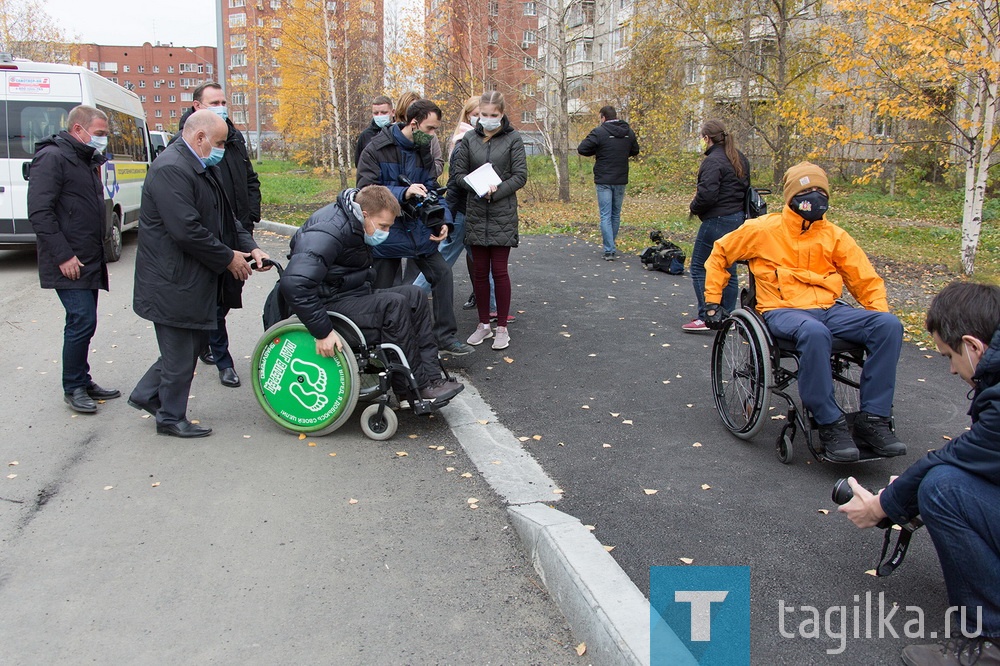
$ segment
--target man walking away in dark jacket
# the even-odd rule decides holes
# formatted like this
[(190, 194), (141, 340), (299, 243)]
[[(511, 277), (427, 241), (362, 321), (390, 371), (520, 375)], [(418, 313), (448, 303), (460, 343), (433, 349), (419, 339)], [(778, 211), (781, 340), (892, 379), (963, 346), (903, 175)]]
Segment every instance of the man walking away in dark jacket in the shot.
[[(186, 420), (187, 404), (199, 352), (203, 348), (207, 332), (216, 328), (222, 274), (226, 273), (243, 282), (252, 273), (246, 257), (249, 253), (259, 270), (267, 255), (258, 248), (250, 233), (237, 222), (223, 190), (222, 177), (217, 166), (223, 159), (229, 129), (221, 117), (208, 110), (200, 110), (188, 117), (181, 139), (173, 142), (154, 162), (143, 185), (135, 274), (133, 308), (138, 316), (153, 322), (161, 356), (142, 377), (129, 398), (129, 405), (155, 414), (157, 433), (185, 438), (209, 436), (211, 429)], [(230, 246), (223, 239), (233, 239)]]
[(378, 96), (372, 102), (372, 122), (362, 131), (357, 140), (354, 158), (355, 167), (357, 167), (360, 159), (361, 154), (369, 142), (385, 127), (392, 123), (394, 115), (392, 100), (386, 96)]
[(104, 389), (92, 381), (88, 359), (91, 339), (96, 331), (98, 294), (100, 289), (108, 290), (109, 283), (103, 243), (106, 213), (99, 168), (107, 160), (103, 155), (108, 139), (107, 114), (95, 108), (81, 105), (71, 109), (67, 121), (68, 129), (37, 143), (30, 171), (27, 198), (29, 219), (35, 233), (41, 288), (55, 290), (66, 311), (62, 359), (64, 400), (74, 410), (81, 413), (96, 413), (96, 401), (120, 397), (120, 391), (113, 389)]
[(640, 149), (635, 133), (625, 121), (619, 120), (614, 106), (604, 106), (599, 113), (601, 123), (578, 145), (578, 154), (585, 156), (595, 156), (594, 175), (599, 209), (604, 259), (612, 262), (616, 257), (616, 240), (620, 226), (620, 215), (629, 173), (628, 158), (639, 155)]
[[(475, 350), (458, 339), (454, 307), (452, 270), (439, 252), (438, 244), (448, 236), (451, 219), (446, 206), (444, 223), (433, 230), (424, 225), (413, 206), (424, 200), (431, 189), (437, 189), (436, 168), (428, 147), (441, 122), (441, 109), (430, 100), (418, 99), (407, 107), (406, 122), (387, 126), (376, 135), (362, 153), (357, 170), (357, 184), (359, 188), (374, 184), (386, 186), (405, 210), (409, 201), (409, 212), (401, 213), (396, 219), (385, 242), (373, 248), (376, 272), (375, 288), (391, 287), (401, 259), (412, 259), (432, 287), (435, 336), (440, 352), (456, 356), (470, 354)], [(404, 177), (411, 185), (403, 185), (399, 177)]]
[(938, 552), (950, 606), (944, 618), (952, 618), (944, 644), (907, 646), (902, 653), (902, 661), (909, 666), (951, 666), (1000, 664), (1000, 513), (996, 510), (1000, 502), (1000, 287), (971, 283), (954, 283), (944, 288), (933, 300), (926, 316), (926, 327), (941, 354), (950, 360), (950, 370), (972, 387), (971, 427), (913, 464), (885, 488), (874, 495), (850, 478), (853, 499), (839, 509), (860, 528), (872, 527), (887, 517), (896, 525), (905, 525), (919, 514)]
[(412, 370), (420, 396), (408, 395), (405, 384), (397, 381), (393, 387), (399, 398), (445, 401), (464, 390), (464, 385), (441, 375), (427, 298), (419, 287), (411, 285), (374, 290), (375, 273), (371, 249), (385, 241), (400, 209), (397, 198), (385, 187), (370, 185), (360, 190), (350, 189), (341, 192), (336, 201), (315, 212), (292, 238), (290, 259), (280, 283), (281, 292), (289, 306), (316, 339), (317, 354), (332, 357), (343, 344), (333, 327), (327, 312), (334, 311), (349, 317), (370, 341), (396, 344), (402, 349)]
[[(182, 132), (187, 118), (197, 110), (208, 109), (226, 121), (228, 132), (223, 160), (218, 166), (220, 172), (223, 190), (240, 225), (251, 233), (261, 217), (261, 202), (260, 181), (252, 166), (245, 139), (228, 118), (227, 102), (221, 84), (210, 82), (199, 86), (193, 93), (193, 106), (180, 120), (179, 128)], [(222, 298), (219, 305), (216, 329), (208, 335), (208, 345), (201, 353), (202, 360), (208, 364), (215, 364), (218, 369), (221, 383), (229, 387), (240, 387), (240, 379), (235, 370), (233, 358), (229, 351), (229, 340), (226, 325), (226, 318), (231, 308), (242, 308), (242, 293), (243, 283), (225, 272), (222, 278)]]

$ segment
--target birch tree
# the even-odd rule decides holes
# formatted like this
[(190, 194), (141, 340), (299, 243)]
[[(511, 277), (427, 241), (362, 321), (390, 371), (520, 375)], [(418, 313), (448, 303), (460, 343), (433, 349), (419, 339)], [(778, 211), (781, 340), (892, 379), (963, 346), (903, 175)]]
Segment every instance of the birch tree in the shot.
[(40, 62), (69, 62), (70, 56), (66, 34), (45, 10), (44, 3), (40, 0), (0, 0), (0, 52), (9, 53), (14, 56)]

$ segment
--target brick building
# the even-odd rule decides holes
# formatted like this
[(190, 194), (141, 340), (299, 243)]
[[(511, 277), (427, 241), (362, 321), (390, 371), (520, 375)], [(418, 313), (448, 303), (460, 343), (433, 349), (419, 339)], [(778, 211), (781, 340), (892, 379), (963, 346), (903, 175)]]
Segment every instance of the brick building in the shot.
[(190, 47), (146, 43), (140, 46), (105, 46), (94, 44), (78, 44), (73, 61), (138, 94), (147, 116), (149, 129), (176, 132), (180, 116), (191, 106), (194, 89), (203, 82), (216, 80), (216, 48), (208, 46)]

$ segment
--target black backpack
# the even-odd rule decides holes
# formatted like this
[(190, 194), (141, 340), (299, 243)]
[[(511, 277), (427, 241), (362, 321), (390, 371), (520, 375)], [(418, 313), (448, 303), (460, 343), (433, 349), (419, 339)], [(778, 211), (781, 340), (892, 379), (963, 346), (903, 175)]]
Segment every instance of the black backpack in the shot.
[(762, 196), (772, 193), (767, 189), (758, 189), (751, 186), (747, 189), (744, 199), (744, 212), (747, 220), (761, 217), (767, 214), (767, 203)]
[(645, 249), (640, 256), (640, 260), (646, 270), (657, 270), (674, 275), (681, 275), (684, 271), (685, 255), (680, 247), (668, 240), (664, 240), (660, 232), (655, 230), (650, 233), (650, 238), (654, 245)]

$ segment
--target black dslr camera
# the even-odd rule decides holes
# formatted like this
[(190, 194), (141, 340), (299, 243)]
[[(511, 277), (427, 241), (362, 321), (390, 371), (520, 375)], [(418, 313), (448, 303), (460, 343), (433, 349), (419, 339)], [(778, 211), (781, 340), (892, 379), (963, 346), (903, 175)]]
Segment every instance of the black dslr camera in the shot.
[[(409, 199), (405, 199), (401, 206), (403, 214), (408, 217), (419, 220), (423, 225), (433, 230), (437, 234), (440, 227), (446, 225), (445, 217), (445, 206), (441, 197), (447, 192), (447, 188), (428, 189), (426, 196), (416, 195)], [(407, 187), (411, 186), (412, 182), (404, 176), (398, 176), (399, 185)], [(448, 225), (450, 233), (453, 225)]]
[[(907, 552), (912, 534), (924, 524), (918, 515), (905, 525), (897, 525), (888, 517), (881, 520), (876, 526), (884, 531), (883, 544), (876, 571), (877, 576), (882, 577), (890, 575), (903, 561)], [(848, 503), (853, 497), (853, 492), (846, 478), (842, 478), (835, 483), (832, 493), (832, 499), (836, 504), (841, 505)], [(887, 559), (893, 527), (900, 532), (891, 555)]]

